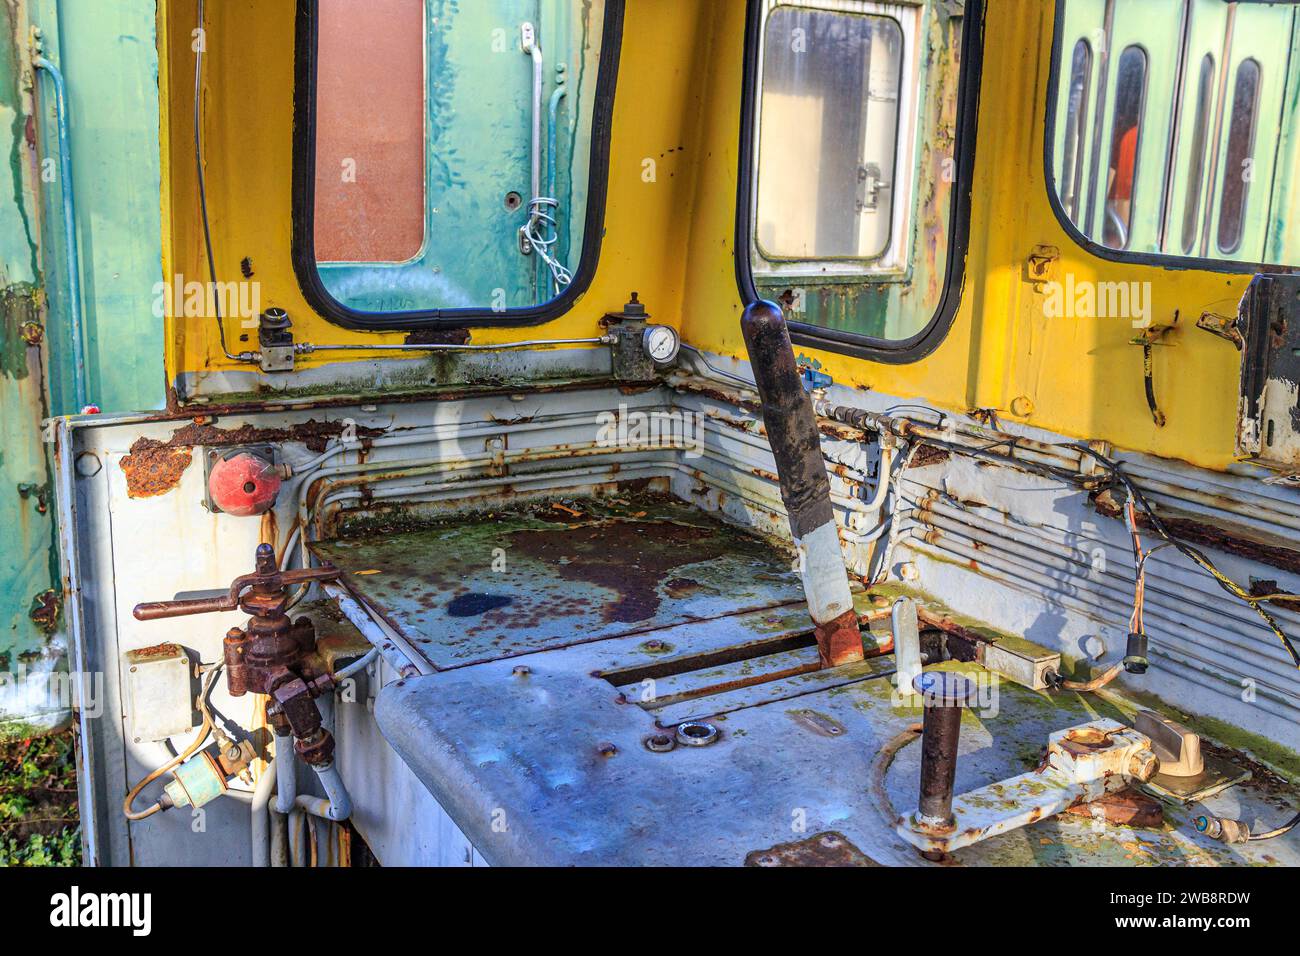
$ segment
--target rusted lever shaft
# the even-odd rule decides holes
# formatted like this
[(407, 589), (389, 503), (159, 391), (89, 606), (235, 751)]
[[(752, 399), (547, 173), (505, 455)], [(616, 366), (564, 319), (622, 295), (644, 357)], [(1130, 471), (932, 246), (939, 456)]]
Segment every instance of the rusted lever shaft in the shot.
[(240, 598), (245, 589), (259, 582), (270, 582), (275, 588), (314, 581), (332, 580), (338, 577), (339, 571), (330, 565), (325, 567), (277, 572), (271, 576), (256, 574), (243, 575), (233, 581), (228, 593), (218, 597), (188, 600), (155, 602), (138, 604), (132, 611), (137, 620), (144, 621), (198, 614), (231, 611), (239, 608)]

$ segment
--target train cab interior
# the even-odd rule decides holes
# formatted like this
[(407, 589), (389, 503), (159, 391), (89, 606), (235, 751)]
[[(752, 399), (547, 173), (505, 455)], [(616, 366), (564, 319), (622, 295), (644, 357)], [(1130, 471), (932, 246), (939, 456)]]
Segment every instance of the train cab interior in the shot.
[[(172, 0), (71, 17), (76, 1), (8, 4), (14, 88), (14, 203), (33, 223), (3, 265), (12, 318), (34, 323), (13, 351), (40, 374), (0, 384), (41, 409), (18, 444), (48, 476), (48, 513), (24, 517), (13, 654), (73, 678), (75, 727), (85, 860), (101, 865), (382, 866), (1221, 866), (1297, 864), (1300, 814), (1300, 277), (1300, 7), (1292, 3), (1156, 0)], [(32, 631), (27, 609), (39, 576), (50, 575), (54, 622)], [(105, 62), (77, 54), (90, 24), (124, 40)]]

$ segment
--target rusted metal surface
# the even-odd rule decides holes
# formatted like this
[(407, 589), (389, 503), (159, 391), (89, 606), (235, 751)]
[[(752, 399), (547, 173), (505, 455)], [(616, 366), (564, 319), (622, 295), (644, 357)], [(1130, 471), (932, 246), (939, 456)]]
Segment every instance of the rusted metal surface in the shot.
[(851, 609), (826, 623), (817, 625), (814, 630), (822, 666), (833, 667), (855, 662), (863, 659), (863, 641), (856, 611)]
[[(709, 646), (726, 623), (684, 624), (649, 640), (637, 635), (537, 652), (522, 660), (500, 660), (403, 681), (381, 691), (375, 716), (386, 737), (490, 863), (734, 865), (752, 860), (756, 847), (782, 853), (789, 841), (793, 809), (810, 834), (837, 833), (884, 865), (921, 862), (916, 852), (878, 811), (867, 784), (872, 759), (884, 742), (916, 721), (920, 708), (900, 705), (882, 671), (862, 671), (845, 683), (817, 683), (829, 670), (785, 681), (727, 690), (691, 703), (723, 732), (713, 746), (653, 752), (642, 741), (685, 720), (621, 701), (601, 675), (620, 665), (689, 656)], [(955, 865), (1128, 865), (1158, 863), (1203, 865), (1300, 860), (1287, 845), (1226, 847), (1198, 838), (1185, 826), (1190, 810), (1172, 808), (1169, 826), (1156, 830), (1097, 828), (1093, 821), (1069, 814), (1038, 819), (953, 853)], [(966, 711), (956, 786), (961, 793), (1029, 771), (1026, 793), (1053, 789), (1033, 769), (1051, 732), (1108, 714), (1122, 716), (1108, 701), (1072, 695), (1050, 698), (1004, 682), (995, 715)], [(921, 748), (901, 751), (882, 785), (895, 806), (915, 807)], [(1278, 817), (1268, 793), (1239, 788), (1210, 800), (1214, 808)], [(822, 733), (791, 714), (813, 712), (839, 733)], [(502, 808), (510, 825), (492, 829), (492, 808)], [(981, 672), (976, 664), (947, 664), (970, 677)], [(601, 744), (612, 744), (617, 753), (602, 758)]]
[(342, 583), (373, 607), (439, 669), (737, 613), (798, 602), (803, 590), (786, 554), (667, 496), (646, 493), (605, 500), (583, 499), (566, 505), (574, 514), (552, 508), (547, 502), (377, 535), (313, 544), (314, 553), (343, 571)]
[[(1161, 520), (1169, 531), (1180, 540), (1260, 562), (1278, 569), (1300, 574), (1300, 551), (1253, 538), (1242, 529), (1234, 529), (1179, 514), (1169, 509), (1158, 508)], [(1099, 514), (1123, 521), (1123, 511), (1113, 492), (1106, 491), (1093, 496), (1093, 504)], [(1137, 515), (1138, 528), (1144, 531), (1152, 531), (1151, 519), (1139, 511)]]
[(165, 443), (142, 437), (132, 444), (130, 454), (121, 457), (120, 464), (127, 481), (128, 495), (132, 498), (146, 498), (165, 494), (176, 486), (194, 458), (190, 447), (175, 447)]
[(53, 633), (57, 630), (62, 606), (61, 594), (53, 589), (47, 589), (40, 593), (33, 599), (29, 617), (41, 632), (48, 635)]
[(1141, 828), (1160, 828), (1164, 821), (1162, 804), (1156, 799), (1130, 789), (1106, 795), (1095, 801), (1070, 807), (1064, 813), (1101, 821), (1109, 824)]
[(746, 856), (744, 865), (756, 867), (874, 867), (881, 866), (855, 846), (841, 833), (833, 831), (813, 835), (803, 840), (778, 845), (765, 850), (756, 850)]
[[(325, 421), (311, 420), (283, 427), (259, 427), (247, 424), (231, 428), (219, 427), (215, 413), (194, 417), (165, 440), (141, 437), (132, 443), (129, 455), (122, 457), (120, 464), (127, 479), (128, 493), (131, 498), (146, 498), (164, 494), (176, 487), (192, 460), (194, 447), (220, 447), (258, 444), (265, 445), (296, 442), (315, 452), (322, 452), (330, 439), (339, 437), (350, 426), (361, 441), (379, 434), (381, 430), (349, 423), (342, 419)], [(172, 417), (160, 414), (149, 419)]]
[(917, 676), (914, 687), (923, 697), (923, 728), (921, 744), (920, 793), (916, 824), (932, 829), (946, 831), (953, 827), (952, 805), (962, 713), (973, 688), (969, 680), (961, 675), (939, 672)]
[(287, 612), (292, 584), (334, 579), (339, 573), (331, 567), (280, 571), (272, 545), (264, 543), (257, 546), (254, 573), (236, 578), (225, 595), (215, 598), (140, 604), (133, 610), (136, 619), (141, 621), (238, 609), (251, 616), (244, 628), (230, 628), (222, 643), (228, 691), (233, 698), (251, 692), (272, 698), (266, 713), (278, 736), (293, 735), (295, 751), (307, 763), (320, 766), (331, 763), (335, 744), (331, 732), (322, 726), (322, 718), (314, 699), (336, 686), (318, 652), (314, 626), (308, 618), (291, 619)]

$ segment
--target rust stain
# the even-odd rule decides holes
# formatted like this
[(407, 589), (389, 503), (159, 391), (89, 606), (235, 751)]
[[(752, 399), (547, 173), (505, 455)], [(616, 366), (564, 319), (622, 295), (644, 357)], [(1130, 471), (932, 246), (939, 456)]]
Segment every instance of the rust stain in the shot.
[(817, 867), (873, 867), (881, 865), (868, 857), (842, 834), (835, 831), (828, 831), (799, 841), (776, 845), (768, 849), (751, 851), (745, 858), (745, 866), (756, 867), (812, 866)]
[(175, 657), (182, 652), (182, 648), (175, 643), (165, 642), (147, 647), (134, 650), (130, 652), (131, 659), (137, 662)]
[[(338, 437), (347, 426), (344, 421), (323, 421), (311, 420), (284, 428), (260, 428), (248, 425), (227, 429), (221, 428), (212, 423), (214, 419), (205, 416), (177, 429), (165, 444), (172, 447), (191, 446), (215, 446), (301, 442), (310, 450), (318, 453), (324, 450), (329, 439)], [(379, 429), (356, 426), (356, 434), (361, 438), (373, 437), (382, 433)]]
[[(249, 425), (228, 429), (217, 427), (212, 416), (204, 415), (179, 428), (165, 441), (141, 437), (132, 444), (129, 455), (123, 457), (120, 464), (127, 480), (128, 496), (132, 498), (144, 498), (162, 495), (176, 487), (192, 460), (192, 448), (196, 446), (214, 447), (238, 445), (301, 442), (310, 450), (318, 453), (324, 450), (329, 439), (339, 436), (347, 425), (342, 421), (310, 421), (283, 428), (259, 428)], [(356, 434), (363, 439), (379, 434), (380, 430), (357, 426)]]
[(1065, 810), (1066, 814), (1094, 819), (1100, 818), (1111, 824), (1142, 828), (1160, 828), (1163, 824), (1163, 808), (1158, 800), (1132, 790), (1126, 790), (1109, 794), (1089, 803), (1073, 805)]
[(642, 521), (599, 521), (587, 525), (553, 530), (521, 530), (511, 533), (512, 549), (557, 567), (563, 579), (601, 585), (620, 594), (619, 599), (603, 608), (602, 615), (607, 622), (632, 623), (649, 619), (657, 611), (662, 599), (657, 586), (667, 573), (680, 566), (719, 558), (727, 549), (727, 543), (716, 538), (711, 528), (675, 523), (667, 525)]
[[(1272, 567), (1300, 574), (1300, 551), (1258, 541), (1226, 529), (1157, 509), (1164, 525), (1175, 537), (1190, 543), (1223, 551), (1232, 555), (1259, 561)], [(1092, 502), (1097, 512), (1103, 516), (1123, 520), (1123, 510), (1110, 490), (1092, 496)], [(1138, 527), (1143, 530), (1152, 531), (1151, 520), (1139, 510), (1137, 517)]]
[(53, 633), (56, 629), (61, 607), (61, 595), (53, 589), (48, 589), (35, 596), (29, 614), (30, 618), (42, 632), (48, 635)]
[(192, 450), (188, 448), (176, 448), (162, 442), (142, 437), (134, 441), (129, 454), (121, 459), (120, 466), (126, 478), (129, 497), (135, 499), (159, 496), (168, 492), (176, 486), (193, 459)]
[(949, 450), (922, 442), (919, 446), (912, 462), (912, 468), (920, 468), (945, 462), (950, 458), (951, 454)]

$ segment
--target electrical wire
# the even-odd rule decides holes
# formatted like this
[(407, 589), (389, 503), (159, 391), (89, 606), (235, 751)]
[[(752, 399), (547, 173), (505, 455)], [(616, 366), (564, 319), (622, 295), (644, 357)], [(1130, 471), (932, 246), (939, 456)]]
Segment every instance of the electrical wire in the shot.
[[(1145, 514), (1152, 528), (1170, 545), (1174, 547), (1214, 578), (1221, 588), (1254, 609), (1278, 638), (1299, 669), (1300, 657), (1292, 641), (1274, 617), (1261, 606), (1264, 601), (1280, 597), (1280, 595), (1253, 595), (1219, 570), (1203, 552), (1173, 536), (1138, 487), (1118, 463), (1085, 445), (1078, 444), (1073, 446), (1097, 460), (1128, 491), (1130, 507), (1135, 503)], [(1300, 813), (1298, 813), (1280, 827), (1250, 836), (1249, 842), (1257, 842), (1276, 838), (1292, 831), (1300, 822)]]
[(213, 305), (218, 329), (221, 348), (226, 358), (238, 361), (250, 362), (254, 360), (251, 353), (232, 354), (227, 344), (218, 288), (214, 254), (208, 214), (202, 136), (202, 65), (206, 42), (205, 17), (205, 0), (198, 0), (198, 36), (195, 65), (194, 100), (194, 143), (201, 216)]
[(206, 744), (213, 727), (211, 714), (203, 703), (211, 689), (214, 679), (221, 669), (219, 666), (212, 669), (205, 680), (200, 698), (204, 719), (197, 735), (185, 750), (150, 773), (131, 788), (126, 795), (123, 802), (123, 814), (130, 821), (141, 821), (161, 811), (163, 807), (161, 802), (156, 802), (142, 811), (133, 811), (132, 807), (140, 792), (150, 783), (187, 760)]
[(1123, 485), (1132, 501), (1140, 508), (1157, 534), (1195, 564), (1214, 578), (1221, 588), (1255, 610), (1283, 645), (1295, 665), (1300, 669), (1300, 653), (1296, 649), (1292, 640), (1273, 616), (1260, 605), (1268, 596), (1256, 596), (1221, 572), (1203, 552), (1179, 539), (1172, 534), (1138, 487), (1118, 463), (1084, 444), (1076, 444), (1071, 446), (1094, 458), (1109, 472), (1113, 479)]
[(1300, 825), (1300, 811), (1287, 822), (1278, 828), (1249, 836), (1248, 842), (1254, 842), (1272, 839), (1284, 835)]

